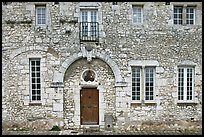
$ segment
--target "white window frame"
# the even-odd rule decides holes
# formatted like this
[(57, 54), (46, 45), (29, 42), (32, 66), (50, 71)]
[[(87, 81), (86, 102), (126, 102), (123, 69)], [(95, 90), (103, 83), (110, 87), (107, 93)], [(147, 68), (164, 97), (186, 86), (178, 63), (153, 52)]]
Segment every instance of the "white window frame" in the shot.
[[(146, 67), (142, 66), (144, 67), (140, 66), (131, 66), (131, 103), (141, 103), (141, 101), (144, 101), (144, 103), (155, 103), (156, 99), (155, 96), (156, 98), (156, 87), (155, 89), (156, 85), (155, 87), (156, 81), (156, 66), (144, 66)], [(133, 90), (132, 89), (132, 68), (135, 68), (133, 67), (140, 68), (140, 100), (133, 100), (132, 97)], [(146, 90), (146, 76), (145, 69), (148, 68), (153, 68), (153, 78), (154, 76), (153, 81), (153, 100), (146, 100), (145, 96)]]
[[(142, 96), (142, 70), (141, 66), (131, 66), (131, 97), (131, 101), (135, 103), (141, 103), (142, 99), (141, 94)], [(139, 68), (140, 70), (140, 100), (133, 100), (132, 97), (133, 90), (132, 89), (133, 88), (132, 85), (133, 81), (132, 80), (133, 76), (132, 78), (133, 73), (132, 69), (134, 68)]]
[[(184, 10), (183, 6), (179, 6), (175, 5), (173, 8), (173, 24), (177, 25), (180, 25), (184, 24), (183, 15), (183, 10)], [(181, 15), (182, 17), (181, 18), (181, 24), (177, 23), (177, 24), (174, 23), (175, 18), (174, 17), (175, 14), (177, 14), (177, 16), (179, 15), (177, 11), (177, 13), (174, 12), (175, 7), (180, 8), (181, 8), (182, 12)], [(176, 19), (178, 22), (178, 18), (179, 20), (180, 18), (177, 17)]]
[[(42, 69), (41, 64), (41, 58), (29, 58), (29, 77), (30, 83), (29, 81), (30, 85), (29, 83), (30, 89), (30, 102), (33, 103), (42, 103), (42, 84), (41, 69)], [(33, 70), (32, 72), (32, 66), (31, 61), (40, 61), (40, 100), (32, 100), (32, 74)]]
[[(146, 66), (144, 69), (144, 94), (143, 92), (144, 96), (144, 99), (145, 103), (151, 103), (155, 102), (155, 96), (156, 92), (155, 87), (155, 82), (156, 78), (155, 80), (156, 74), (156, 65), (155, 67), (151, 66)], [(145, 94), (146, 92), (146, 75), (145, 70), (148, 68), (153, 68), (153, 100), (146, 100)]]
[[(36, 23), (36, 25), (41, 26), (45, 26), (47, 23), (47, 10), (46, 5), (35, 5), (35, 11), (36, 19), (35, 17)], [(39, 24), (38, 21), (38, 12), (37, 12), (39, 8), (45, 8), (45, 24)]]
[[(183, 24), (187, 25), (195, 25), (196, 23), (196, 6), (186, 5), (187, 6), (181, 5), (174, 5), (173, 8), (173, 24), (176, 25), (185, 25)], [(175, 14), (174, 9), (175, 7), (179, 7), (182, 8), (182, 16), (181, 21), (182, 19), (182, 24), (175, 24), (174, 21), (175, 20), (174, 15)], [(193, 24), (188, 24), (190, 23), (187, 24), (187, 8), (191, 8), (189, 7), (193, 8)]]
[[(186, 9), (186, 24), (189, 25), (195, 25), (195, 14), (196, 16), (195, 11), (196, 7), (194, 6), (187, 6)], [(193, 8), (193, 24), (187, 24), (187, 8)]]
[[(94, 21), (91, 20), (91, 12), (94, 11), (96, 12), (96, 20), (93, 22), (99, 22), (98, 21), (98, 9), (80, 9), (80, 22), (84, 22), (82, 19), (82, 12), (87, 12), (87, 22), (92, 22)], [(89, 23), (88, 26), (88, 33), (87, 37), (91, 37), (91, 31), (90, 33), (91, 29), (91, 24)], [(99, 31), (97, 29), (99, 28), (96, 27), (96, 32)], [(83, 31), (83, 29), (81, 25), (80, 28), (81, 26), (81, 31)], [(96, 37), (97, 37), (97, 33), (96, 33)], [(84, 37), (83, 34), (82, 36)]]
[[(195, 99), (195, 89), (194, 91), (195, 85), (195, 67), (191, 66), (178, 66), (177, 71), (177, 103), (194, 103)], [(179, 79), (178, 81), (179, 75), (179, 68), (183, 68), (184, 70), (184, 98), (183, 100), (179, 100), (178, 98), (179, 94)], [(192, 100), (187, 100), (187, 69), (190, 68), (192, 69)]]
[[(139, 25), (143, 24), (143, 5), (132, 5), (132, 20), (133, 24), (135, 24)], [(141, 15), (140, 13), (141, 17), (141, 22), (134, 22), (134, 15), (135, 17), (134, 13), (135, 9), (141, 9)]]

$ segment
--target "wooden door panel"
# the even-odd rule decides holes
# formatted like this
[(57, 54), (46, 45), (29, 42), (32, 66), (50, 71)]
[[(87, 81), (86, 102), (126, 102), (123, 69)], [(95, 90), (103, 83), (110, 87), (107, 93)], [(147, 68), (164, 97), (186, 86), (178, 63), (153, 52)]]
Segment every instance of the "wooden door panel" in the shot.
[(99, 94), (97, 89), (82, 89), (80, 93), (80, 107), (81, 105), (80, 109), (81, 115), (80, 113), (81, 124), (98, 124), (99, 118)]

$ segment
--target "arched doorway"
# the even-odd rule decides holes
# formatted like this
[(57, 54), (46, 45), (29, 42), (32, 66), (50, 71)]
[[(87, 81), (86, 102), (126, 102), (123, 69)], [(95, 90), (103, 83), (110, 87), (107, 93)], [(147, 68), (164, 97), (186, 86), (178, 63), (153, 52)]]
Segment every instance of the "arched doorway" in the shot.
[(116, 94), (115, 87), (115, 80), (114, 75), (111, 68), (103, 61), (99, 59), (94, 59), (90, 62), (83, 58), (81, 58), (72, 63), (69, 67), (65, 73), (64, 78), (64, 110), (65, 128), (79, 128), (89, 126), (98, 126), (102, 127), (105, 125), (104, 121), (104, 117), (105, 113), (115, 113), (115, 98)]

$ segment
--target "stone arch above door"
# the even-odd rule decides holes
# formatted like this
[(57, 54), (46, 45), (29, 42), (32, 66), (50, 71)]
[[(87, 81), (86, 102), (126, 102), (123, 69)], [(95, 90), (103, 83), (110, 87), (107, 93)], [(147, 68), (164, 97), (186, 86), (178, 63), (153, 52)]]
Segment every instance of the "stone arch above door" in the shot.
[(115, 79), (116, 84), (121, 83), (123, 83), (120, 70), (118, 66), (109, 56), (104, 53), (98, 52), (93, 49), (92, 51), (88, 51), (84, 48), (83, 47), (79, 53), (76, 53), (66, 59), (62, 64), (59, 69), (59, 71), (55, 71), (53, 81), (53, 83), (63, 83), (65, 71), (67, 70), (72, 63), (81, 58), (87, 58), (88, 61), (91, 61), (92, 58), (96, 58), (100, 59), (109, 65), (113, 72)]

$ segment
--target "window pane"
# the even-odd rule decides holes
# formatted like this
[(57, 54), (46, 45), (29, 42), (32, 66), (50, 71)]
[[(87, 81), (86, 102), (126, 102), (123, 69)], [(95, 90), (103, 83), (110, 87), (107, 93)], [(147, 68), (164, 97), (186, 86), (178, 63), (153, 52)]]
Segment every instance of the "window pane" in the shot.
[(32, 73), (32, 77), (35, 77), (35, 73)]
[(40, 78), (37, 78), (37, 83), (40, 83)]
[(32, 66), (35, 65), (35, 61), (31, 61), (31, 64)]
[(40, 90), (37, 90), (37, 95), (40, 95)]
[(32, 90), (32, 93), (33, 95), (37, 93), (36, 92), (35, 90)]
[(36, 61), (36, 65), (39, 66), (40, 65), (40, 61)]
[(36, 100), (36, 96), (32, 96), (32, 100)]
[(40, 89), (40, 84), (37, 84), (37, 89)]
[(133, 6), (133, 22), (136, 23), (142, 23), (142, 7), (140, 6)]
[(40, 71), (40, 67), (36, 67), (36, 70), (39, 71)]
[(46, 24), (46, 7), (44, 6), (36, 6), (36, 16), (37, 24)]
[(187, 89), (186, 87), (187, 91), (187, 100), (191, 100), (192, 98), (192, 85), (193, 87), (192, 82), (193, 82), (192, 79), (192, 68), (188, 68), (186, 69), (187, 71)]
[(183, 10), (182, 12), (182, 7), (178, 6), (175, 6), (174, 9), (174, 24), (182, 24), (182, 14)]
[(37, 77), (40, 77), (40, 73), (37, 73)]
[(194, 24), (194, 15), (195, 9), (194, 11), (195, 7), (189, 7), (188, 5), (186, 12), (186, 23), (189, 24)]
[(32, 89), (36, 89), (36, 85), (34, 84), (32, 84)]
[(140, 100), (140, 69), (142, 68), (136, 67), (132, 67), (132, 97), (134, 95), (135, 96), (134, 100)]
[[(41, 68), (36, 66), (40, 66), (40, 62), (39, 59), (31, 59), (30, 62), (31, 62), (30, 65), (30, 71), (31, 69), (30, 75), (31, 79), (30, 84), (32, 93), (31, 91), (31, 94), (32, 98), (30, 99), (35, 100), (37, 99), (36, 95), (39, 94), (40, 97), (40, 87), (41, 89), (40, 81), (40, 71), (36, 71), (38, 68), (38, 70)], [(39, 78), (37, 78), (38, 76)]]
[(35, 83), (35, 78), (32, 78), (32, 83)]
[(184, 81), (184, 69), (183, 68), (179, 68), (178, 71), (179, 71), (178, 76), (178, 94), (179, 92), (178, 96), (179, 95), (178, 99), (181, 100), (183, 97), (183, 91), (184, 93), (183, 89), (184, 83), (183, 85)]
[(32, 71), (35, 71), (35, 67), (32, 67)]
[(146, 67), (148, 68), (145, 68), (145, 94), (146, 100), (153, 100), (154, 86), (154, 72), (155, 68), (150, 67)]
[(181, 100), (192, 100), (193, 98), (193, 88), (194, 84), (193, 77), (194, 76), (193, 73), (193, 68), (191, 67), (188, 67), (184, 68), (179, 68), (178, 71), (179, 75), (178, 76), (178, 99)]
[(39, 96), (37, 96), (37, 100), (41, 100), (41, 97)]

